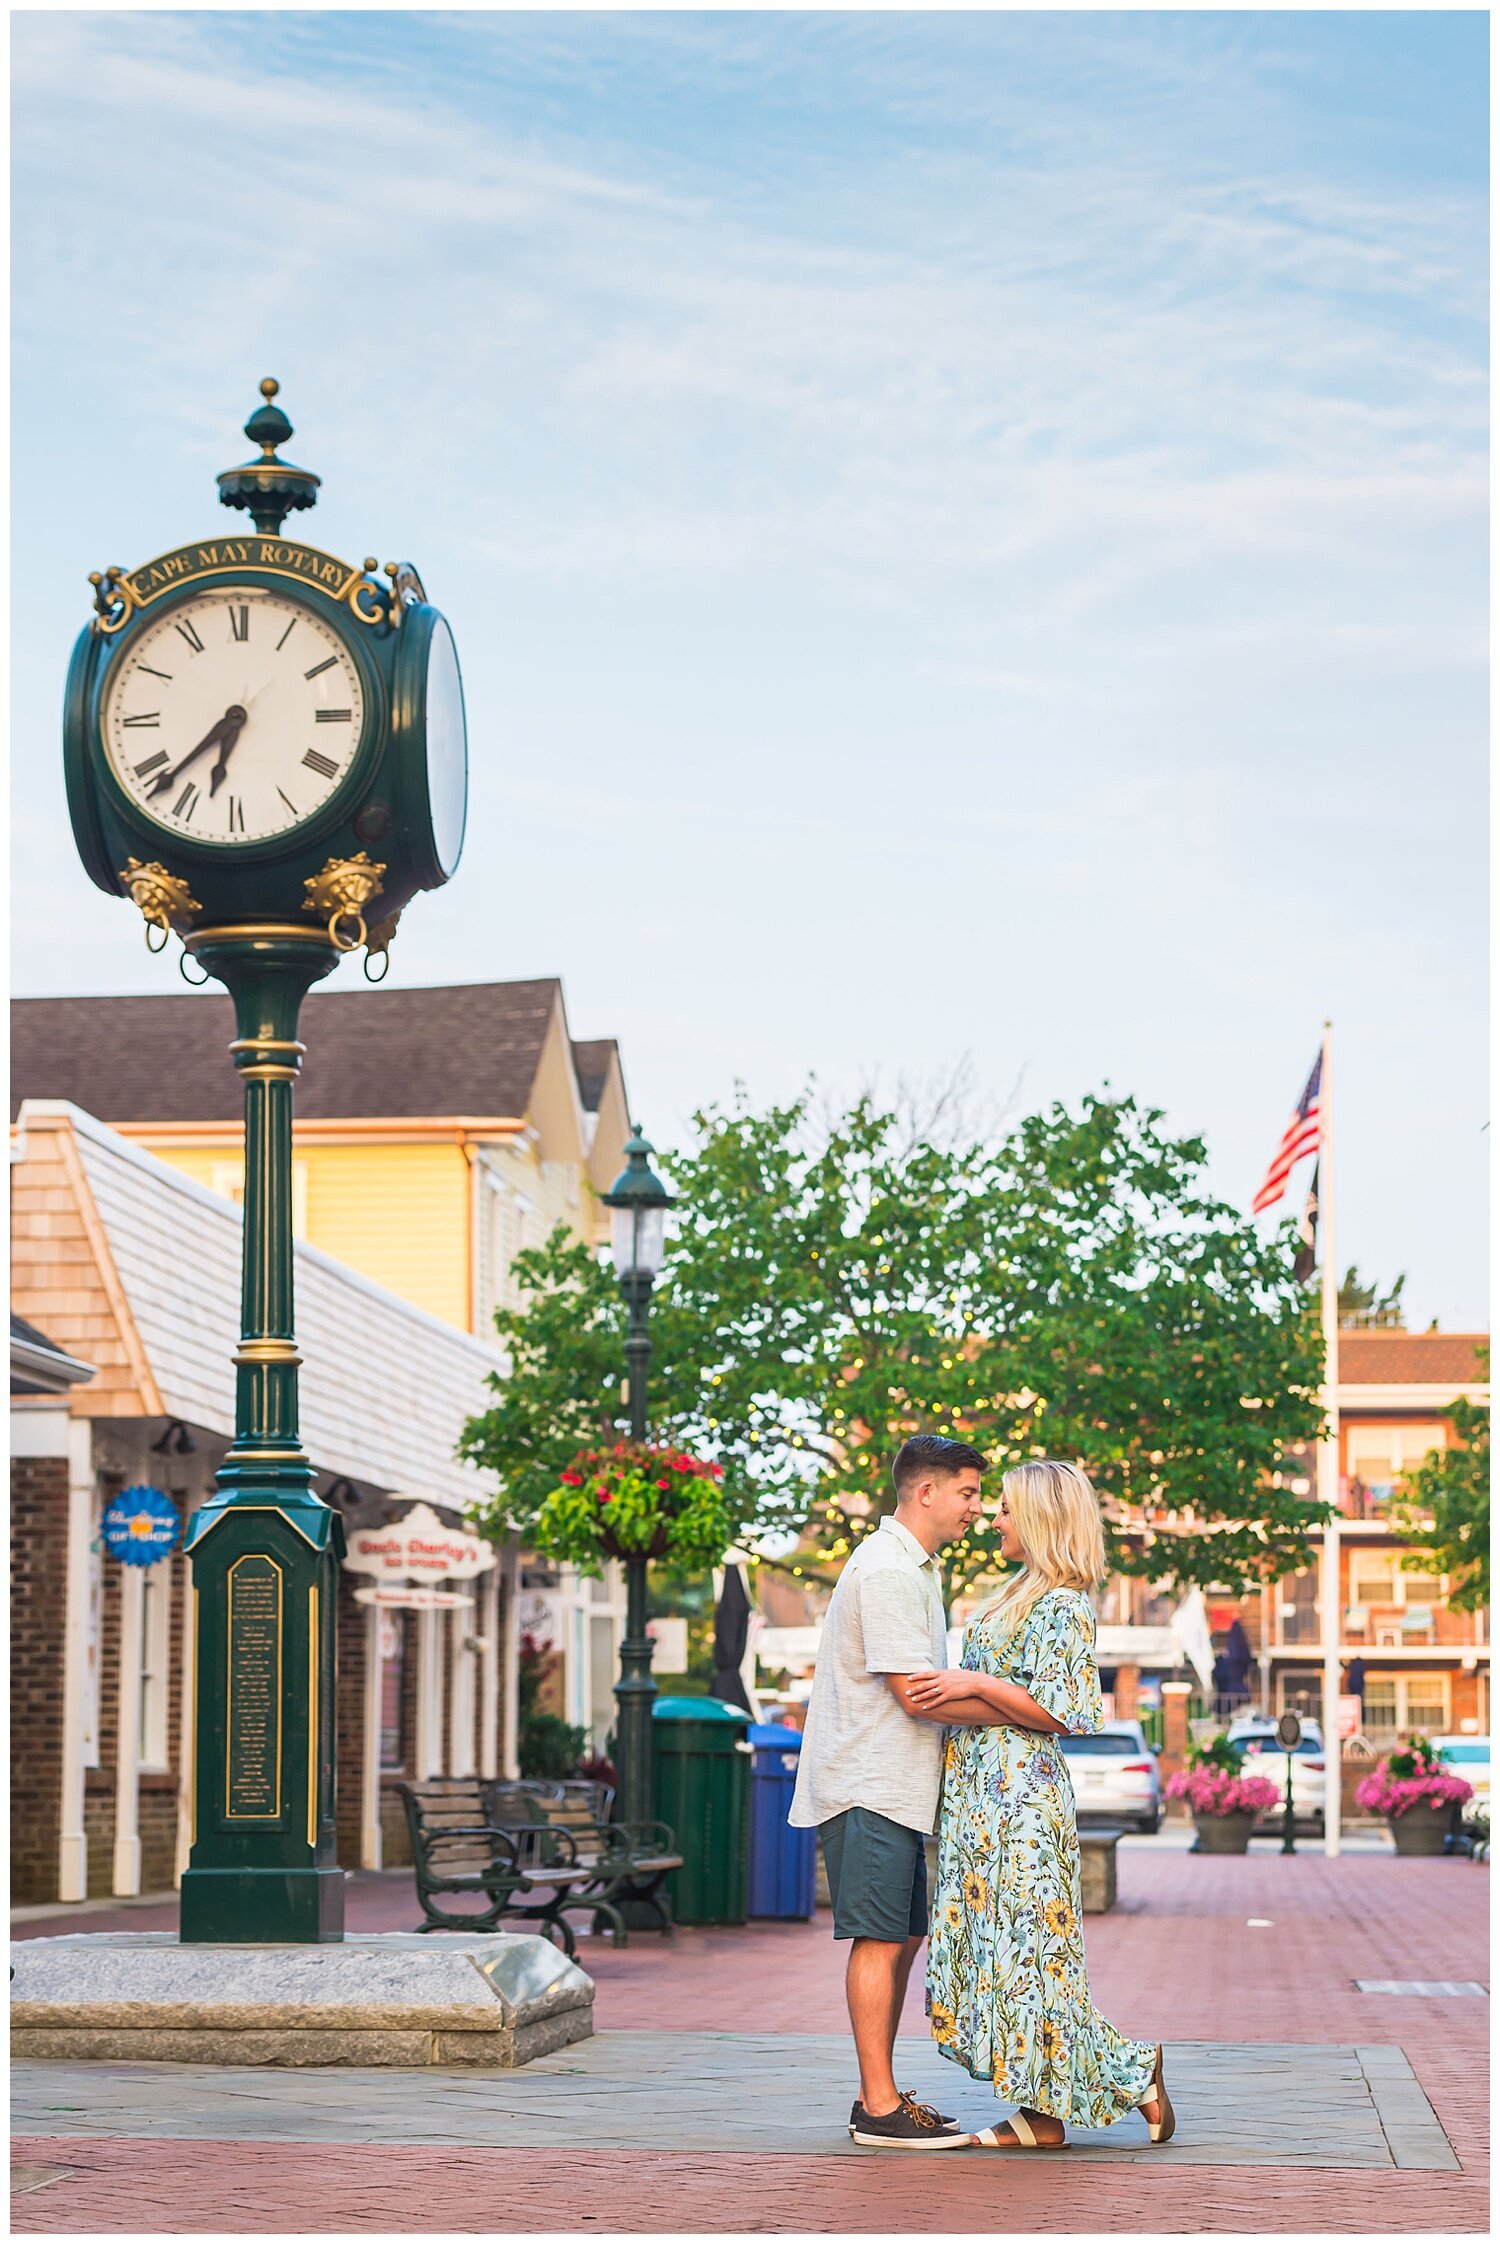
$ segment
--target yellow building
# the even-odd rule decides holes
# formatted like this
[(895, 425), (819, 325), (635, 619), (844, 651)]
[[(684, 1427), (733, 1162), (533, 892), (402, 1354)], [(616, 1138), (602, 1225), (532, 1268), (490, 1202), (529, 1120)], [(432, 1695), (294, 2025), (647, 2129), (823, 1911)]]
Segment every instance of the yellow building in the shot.
[[(513, 1259), (522, 1248), (541, 1244), (559, 1221), (587, 1241), (607, 1237), (607, 1215), (596, 1199), (620, 1172), (629, 1124), (618, 1050), (612, 1039), (576, 1043), (570, 1034), (559, 980), (314, 991), (302, 1009), (306, 1058), (296, 1092), (293, 1177), (294, 1228), (299, 1239), (464, 1333), (489, 1336), (494, 1307), (514, 1300)], [(240, 1199), (243, 1179), (242, 1089), (226, 1049), (235, 1032), (229, 997), (215, 988), (200, 994), (16, 1000), (12, 1009), (12, 1114), (24, 1099), (67, 1100), (219, 1196)], [(623, 1615), (617, 1582), (548, 1579), (543, 1568), (516, 1585), (540, 1596), (564, 1662), (564, 1710), (601, 1742), (614, 1717), (610, 1691)]]
[[(306, 1058), (297, 1088), (294, 1142), (294, 1229), (308, 1243), (460, 1329), (487, 1333), (493, 1307), (509, 1298), (511, 1261), (521, 1246), (539, 1244), (559, 1220), (588, 1240), (607, 1235), (595, 1197), (618, 1175), (629, 1121), (615, 1043), (572, 1041), (558, 980), (426, 988), (313, 992), (303, 1010)], [(225, 1049), (234, 1033), (231, 1002), (218, 995), (34, 999), (13, 1004), (12, 1107), (24, 1097), (65, 1098), (215, 1192), (238, 1200), (243, 1185), (242, 1091)]]

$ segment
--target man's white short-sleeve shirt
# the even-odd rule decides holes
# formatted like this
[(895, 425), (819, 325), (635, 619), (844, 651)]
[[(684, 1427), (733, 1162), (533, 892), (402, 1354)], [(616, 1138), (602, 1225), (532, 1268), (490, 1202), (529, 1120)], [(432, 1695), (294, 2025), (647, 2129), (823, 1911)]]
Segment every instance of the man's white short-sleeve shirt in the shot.
[(885, 1680), (886, 1675), (946, 1666), (946, 1621), (937, 1561), (902, 1524), (890, 1516), (853, 1551), (840, 1576), (824, 1620), (789, 1820), (794, 1827), (813, 1827), (857, 1806), (924, 1834), (935, 1828), (942, 1777), (943, 1726), (906, 1715)]

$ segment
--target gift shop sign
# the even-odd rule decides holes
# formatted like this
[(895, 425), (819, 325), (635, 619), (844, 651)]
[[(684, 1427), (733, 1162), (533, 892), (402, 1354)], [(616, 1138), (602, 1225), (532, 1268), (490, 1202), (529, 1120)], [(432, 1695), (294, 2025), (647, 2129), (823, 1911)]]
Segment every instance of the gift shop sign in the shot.
[(344, 1563), (349, 1570), (393, 1582), (408, 1581), (440, 1586), (474, 1578), (494, 1565), (496, 1557), (492, 1544), (445, 1522), (427, 1504), (419, 1504), (403, 1516), (381, 1527), (350, 1531)]

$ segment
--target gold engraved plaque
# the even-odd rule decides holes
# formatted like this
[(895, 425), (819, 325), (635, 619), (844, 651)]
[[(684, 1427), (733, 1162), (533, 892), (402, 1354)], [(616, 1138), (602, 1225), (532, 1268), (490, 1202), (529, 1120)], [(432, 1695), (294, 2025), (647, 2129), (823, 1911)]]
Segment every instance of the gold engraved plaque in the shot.
[(235, 1560), (227, 1574), (227, 1698), (226, 1817), (233, 1821), (275, 1821), (281, 1814), (283, 1599), (282, 1567), (268, 1555), (250, 1554)]

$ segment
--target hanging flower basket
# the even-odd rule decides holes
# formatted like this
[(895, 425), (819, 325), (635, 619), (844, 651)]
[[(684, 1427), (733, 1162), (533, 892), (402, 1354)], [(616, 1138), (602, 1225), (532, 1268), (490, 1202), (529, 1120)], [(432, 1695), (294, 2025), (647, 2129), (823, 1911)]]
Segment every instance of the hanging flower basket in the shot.
[(674, 1447), (621, 1441), (611, 1447), (580, 1451), (560, 1476), (560, 1485), (543, 1500), (528, 1539), (539, 1554), (597, 1573), (602, 1559), (657, 1558), (670, 1555), (689, 1567), (712, 1567), (734, 1539), (738, 1522), (722, 1487), (722, 1467)]
[(1447, 1768), (1425, 1740), (1416, 1739), (1407, 1747), (1383, 1758), (1356, 1791), (1358, 1805), (1386, 1817), (1398, 1855), (1440, 1856), (1454, 1824), (1454, 1808), (1473, 1796), (1473, 1786)]

